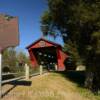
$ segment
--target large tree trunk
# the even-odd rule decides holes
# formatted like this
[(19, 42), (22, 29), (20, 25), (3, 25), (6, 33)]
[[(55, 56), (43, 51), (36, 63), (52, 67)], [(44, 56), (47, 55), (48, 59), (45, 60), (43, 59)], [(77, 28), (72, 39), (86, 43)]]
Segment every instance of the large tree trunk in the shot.
[(99, 75), (100, 73), (98, 72), (87, 72), (86, 75), (85, 83), (85, 87), (92, 91), (94, 94), (98, 94), (98, 92), (100, 88), (100, 84), (98, 83), (100, 83), (100, 79)]
[(91, 90), (93, 85), (93, 72), (86, 72), (86, 76), (85, 83), (85, 87)]

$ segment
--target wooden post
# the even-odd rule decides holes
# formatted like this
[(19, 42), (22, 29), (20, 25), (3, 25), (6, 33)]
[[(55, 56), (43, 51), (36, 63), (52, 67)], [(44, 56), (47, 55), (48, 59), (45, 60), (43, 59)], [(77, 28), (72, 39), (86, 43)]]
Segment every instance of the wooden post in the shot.
[(44, 66), (40, 65), (40, 75), (44, 74), (43, 73), (43, 67)]
[(0, 98), (2, 98), (2, 53), (0, 51)]
[(55, 71), (57, 71), (57, 64), (55, 64)]
[(29, 67), (26, 63), (25, 66), (25, 77), (27, 81), (29, 78)]

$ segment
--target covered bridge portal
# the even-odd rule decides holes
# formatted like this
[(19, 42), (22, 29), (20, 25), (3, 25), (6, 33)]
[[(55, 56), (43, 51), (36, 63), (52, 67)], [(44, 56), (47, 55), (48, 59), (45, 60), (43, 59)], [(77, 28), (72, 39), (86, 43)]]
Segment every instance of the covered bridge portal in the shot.
[(32, 63), (33, 67), (35, 67), (39, 65), (43, 65), (47, 68), (49, 69), (53, 69), (56, 70), (61, 71), (65, 70), (65, 67), (64, 62), (67, 57), (68, 59), (68, 57), (62, 50), (62, 49), (61, 45), (58, 44), (47, 40), (43, 38), (41, 38), (39, 39), (27, 47), (30, 57), (30, 59)]

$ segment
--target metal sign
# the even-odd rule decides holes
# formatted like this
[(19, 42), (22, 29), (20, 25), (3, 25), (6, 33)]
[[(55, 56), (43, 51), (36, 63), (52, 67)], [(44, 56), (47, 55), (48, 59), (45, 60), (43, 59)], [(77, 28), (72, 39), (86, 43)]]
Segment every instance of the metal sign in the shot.
[(6, 15), (4, 15), (0, 14), (0, 48), (1, 46), (3, 50), (4, 49), (8, 47), (15, 46), (19, 44), (19, 38), (18, 23), (18, 17), (14, 17)]

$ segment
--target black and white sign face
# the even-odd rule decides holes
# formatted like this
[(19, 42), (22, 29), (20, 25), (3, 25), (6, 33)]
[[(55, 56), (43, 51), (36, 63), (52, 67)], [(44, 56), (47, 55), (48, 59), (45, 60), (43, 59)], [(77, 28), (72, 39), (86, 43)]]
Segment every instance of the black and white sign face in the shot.
[(17, 17), (13, 17), (8, 20), (5, 16), (6, 15), (1, 15), (0, 13), (0, 48), (4, 49), (8, 47), (15, 46), (19, 44), (19, 38), (18, 23), (18, 18)]
[(41, 46), (39, 47), (45, 47), (46, 45), (45, 41), (40, 41), (39, 45)]

